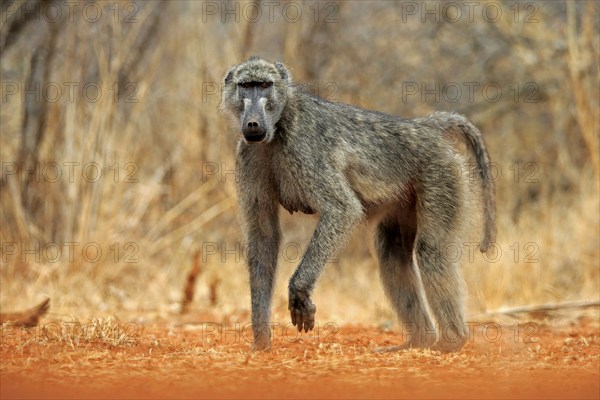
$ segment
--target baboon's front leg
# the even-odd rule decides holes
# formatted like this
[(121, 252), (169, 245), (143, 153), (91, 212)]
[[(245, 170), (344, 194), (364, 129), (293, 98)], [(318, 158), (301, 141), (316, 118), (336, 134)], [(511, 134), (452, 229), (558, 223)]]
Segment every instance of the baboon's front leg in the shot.
[(237, 185), (238, 198), (242, 227), (246, 241), (247, 257), (251, 295), (252, 326), (254, 338), (254, 350), (268, 350), (270, 346), (270, 324), (271, 302), (276, 271), (280, 237), (277, 194), (275, 193), (268, 174), (264, 169), (260, 158), (255, 157), (254, 153), (248, 151), (248, 147), (240, 146), (238, 153), (237, 172), (238, 176)]
[(276, 272), (280, 235), (277, 209), (275, 204), (259, 207), (254, 202), (254, 207), (250, 204), (244, 203), (241, 208), (247, 242), (247, 252), (251, 294), (252, 325), (254, 338), (254, 349), (262, 351), (270, 349), (270, 316), (273, 285)]
[(277, 259), (278, 243), (272, 239), (262, 238), (251, 239), (253, 243), (248, 250), (250, 275), (250, 295), (252, 303), (252, 330), (254, 334), (254, 350), (268, 350), (271, 344), (270, 330), (271, 308), (271, 299), (273, 296), (273, 282), (275, 278)]
[(362, 217), (362, 206), (355, 200), (352, 205), (340, 210), (331, 211), (323, 215), (318, 223), (312, 238), (300, 264), (290, 280), (289, 287), (289, 307), (292, 323), (297, 326), (299, 331), (303, 329), (307, 332), (314, 327), (315, 321), (316, 306), (311, 302), (311, 294), (317, 279), (323, 269), (326, 262), (334, 256)]

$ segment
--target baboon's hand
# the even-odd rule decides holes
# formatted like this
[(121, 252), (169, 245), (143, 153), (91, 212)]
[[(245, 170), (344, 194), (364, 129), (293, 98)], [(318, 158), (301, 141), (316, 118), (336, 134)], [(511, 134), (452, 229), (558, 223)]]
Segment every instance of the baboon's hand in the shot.
[(292, 324), (297, 326), (299, 333), (303, 328), (305, 332), (313, 329), (315, 321), (316, 306), (311, 302), (310, 297), (306, 292), (290, 287), (289, 290), (289, 304), (288, 308), (291, 316)]

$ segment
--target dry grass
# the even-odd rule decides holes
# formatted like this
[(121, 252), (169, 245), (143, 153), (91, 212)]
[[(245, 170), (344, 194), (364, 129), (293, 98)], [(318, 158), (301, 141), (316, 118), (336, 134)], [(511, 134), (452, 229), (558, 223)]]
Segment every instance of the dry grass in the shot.
[[(2, 334), (7, 348), (17, 352), (23, 352), (24, 348), (35, 344), (44, 346), (64, 346), (74, 349), (80, 347), (87, 347), (91, 344), (98, 347), (106, 346), (110, 348), (119, 347), (131, 347), (137, 345), (139, 336), (138, 325), (131, 323), (123, 323), (116, 317), (110, 316), (105, 318), (95, 318), (82, 322), (72, 317), (70, 321), (49, 322), (28, 330), (20, 328), (8, 323), (2, 325)], [(15, 337), (19, 337), (14, 343)]]
[[(440, 109), (457, 110), (466, 114), (481, 128), (501, 175), (497, 183), (499, 240), (502, 256), (490, 264), (477, 252), (471, 261), (463, 252), (463, 263), (470, 294), (469, 309), (472, 315), (504, 306), (599, 299), (598, 87), (598, 3), (586, 2), (567, 7), (561, 3), (538, 3), (537, 23), (514, 22), (510, 17), (493, 24), (479, 18), (454, 24), (425, 22), (414, 16), (403, 22), (400, 6), (390, 2), (335, 3), (337, 23), (315, 23), (307, 8), (298, 24), (286, 23), (279, 15), (273, 23), (220, 22), (218, 16), (203, 21), (201, 2), (175, 2), (167, 6), (149, 2), (139, 11), (137, 24), (116, 23), (110, 18), (91, 24), (79, 18), (59, 30), (48, 79), (64, 87), (64, 82), (96, 83), (104, 90), (97, 103), (85, 99), (79, 91), (69, 100), (65, 92), (58, 102), (50, 103), (42, 137), (27, 159), (43, 168), (57, 162), (64, 176), (56, 182), (8, 173), (5, 166), (17, 162), (23, 139), (23, 105), (20, 94), (8, 96), (1, 109), (0, 157), (2, 161), (0, 296), (3, 311), (26, 307), (47, 296), (53, 299), (53, 318), (68, 318), (71, 312), (81, 318), (113, 313), (146, 314), (178, 311), (185, 279), (196, 252), (201, 251), (202, 268), (192, 309), (210, 310), (217, 315), (247, 312), (249, 304), (245, 270), (235, 212), (233, 157), (237, 134), (217, 110), (219, 95), (215, 89), (227, 67), (252, 53), (286, 61), (298, 80), (315, 84), (324, 96), (334, 87), (334, 99), (409, 117)], [(324, 274), (314, 295), (322, 320), (382, 322), (394, 320), (385, 301), (363, 229)], [(275, 318), (287, 318), (286, 282), (299, 260), (296, 250), (306, 247), (315, 219), (296, 215), (283, 217), (287, 254), (282, 261), (275, 300)], [(497, 103), (486, 100), (479, 92), (471, 102), (465, 92), (457, 102), (401, 95), (405, 82), (430, 85), (457, 82), (497, 83), (505, 93)], [(26, 83), (34, 43), (43, 43), (44, 20), (31, 23), (13, 45), (2, 53), (1, 63), (2, 82)], [(83, 166), (92, 161), (102, 168), (103, 178), (91, 183), (82, 177)], [(147, 34), (155, 7), (161, 7), (157, 36)], [(112, 84), (132, 84), (115, 100)], [(43, 260), (52, 257), (53, 242), (63, 250), (56, 263)], [(526, 84), (534, 83), (534, 103), (526, 102)], [(66, 244), (78, 242), (71, 259)], [(70, 165), (75, 165), (73, 180), (66, 179)], [(103, 256), (90, 263), (98, 246)], [(520, 86), (516, 102), (510, 89)], [(94, 245), (83, 254), (84, 245)]]

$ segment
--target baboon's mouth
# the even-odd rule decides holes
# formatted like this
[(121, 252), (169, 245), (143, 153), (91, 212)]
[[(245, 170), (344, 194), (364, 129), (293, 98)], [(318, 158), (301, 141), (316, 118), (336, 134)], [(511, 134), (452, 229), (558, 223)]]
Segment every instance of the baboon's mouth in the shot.
[(251, 143), (260, 142), (264, 140), (266, 136), (266, 131), (265, 133), (253, 134), (245, 134), (243, 135), (246, 142)]

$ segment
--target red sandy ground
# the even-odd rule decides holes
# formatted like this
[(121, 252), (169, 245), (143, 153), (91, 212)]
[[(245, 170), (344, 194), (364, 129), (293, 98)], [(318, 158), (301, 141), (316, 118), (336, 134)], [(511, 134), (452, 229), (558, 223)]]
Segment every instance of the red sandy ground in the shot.
[(473, 330), (474, 336), (460, 353), (442, 354), (425, 350), (413, 350), (396, 353), (372, 354), (373, 347), (397, 344), (401, 342), (397, 329), (386, 331), (374, 327), (342, 326), (337, 332), (322, 326), (318, 338), (310, 334), (295, 338), (291, 328), (284, 337), (281, 330), (275, 332), (272, 351), (268, 353), (251, 353), (244, 332), (219, 334), (212, 325), (188, 325), (170, 326), (165, 323), (141, 328), (123, 325), (120, 330), (120, 343), (113, 344), (101, 337), (91, 340), (69, 340), (64, 328), (58, 335), (58, 325), (26, 331), (5, 326), (2, 333), (0, 377), (2, 398), (285, 398), (600, 398), (600, 330), (597, 323), (582, 322), (557, 328), (547, 325), (521, 326), (518, 332), (511, 326), (491, 327), (485, 340), (481, 326)]

